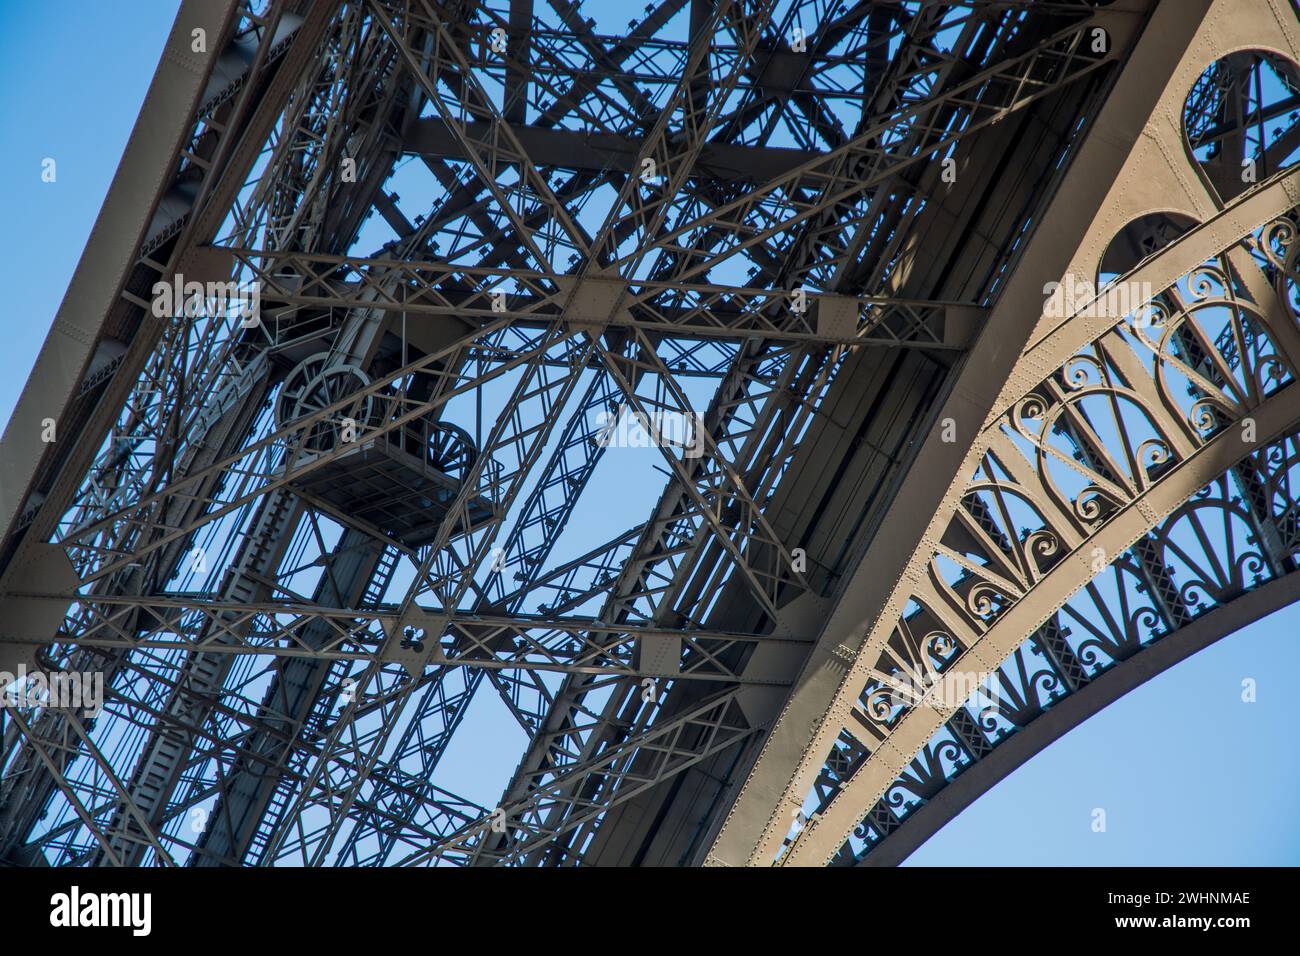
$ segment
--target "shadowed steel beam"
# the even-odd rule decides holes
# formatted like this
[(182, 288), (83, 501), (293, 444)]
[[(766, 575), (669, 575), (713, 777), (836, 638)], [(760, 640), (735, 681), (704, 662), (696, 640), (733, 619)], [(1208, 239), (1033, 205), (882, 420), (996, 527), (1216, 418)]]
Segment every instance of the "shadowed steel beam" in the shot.
[[(625, 173), (636, 171), (635, 162), (642, 148), (640, 141), (616, 133), (586, 132), (555, 128), (515, 126), (514, 133), (533, 164), (596, 172), (612, 169)], [(728, 180), (761, 180), (786, 173), (817, 158), (816, 152), (784, 147), (754, 147), (723, 143), (706, 143), (696, 164), (700, 176)], [(462, 160), (466, 158), (460, 143), (445, 123), (435, 117), (423, 117), (405, 129), (403, 146), (406, 151), (423, 155)], [(467, 130), (473, 138), (487, 136), (485, 125), (470, 123)]]

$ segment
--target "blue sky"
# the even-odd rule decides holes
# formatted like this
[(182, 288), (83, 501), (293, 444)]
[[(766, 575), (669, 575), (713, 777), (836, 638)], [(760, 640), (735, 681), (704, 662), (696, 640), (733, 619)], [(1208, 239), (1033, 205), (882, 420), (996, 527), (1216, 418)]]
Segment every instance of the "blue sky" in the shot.
[[(1300, 864), (1300, 825), (1294, 805), (1300, 782), (1300, 751), (1294, 746), (1293, 694), (1285, 675), (1300, 670), (1300, 609), (1291, 608), (1236, 634), (1145, 685), (1057, 743), (988, 793), (916, 853), (914, 864)], [(0, 223), (0, 256), (12, 279), (3, 316), (4, 348), (0, 352), (0, 410), (6, 422), (70, 280), (134, 121), (176, 8), (175, 0), (133, 0), (111, 3), (72, 0), (57, 7), (0, 0), (0, 121), (6, 149), (0, 151)], [(469, 779), (465, 794), (490, 804), (499, 792), (498, 769), (484, 770), (481, 754), (497, 747), (510, 771), (524, 741), (513, 721), (472, 714), (437, 774), (440, 782)], [(1241, 702), (1241, 681), (1248, 676), (1259, 682), (1257, 703)], [(57, 161), (57, 182), (42, 183), (40, 165), (47, 156)], [(1092, 832), (1092, 810), (1106, 809), (1107, 832)], [(609, 502), (617, 502), (620, 488), (609, 488)], [(628, 527), (645, 515), (628, 513)]]

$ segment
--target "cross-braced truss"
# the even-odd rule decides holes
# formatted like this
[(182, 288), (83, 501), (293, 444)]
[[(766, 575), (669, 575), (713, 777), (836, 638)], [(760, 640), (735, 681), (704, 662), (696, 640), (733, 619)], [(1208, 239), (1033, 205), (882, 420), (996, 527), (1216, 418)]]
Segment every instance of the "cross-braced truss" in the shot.
[[(102, 675), (98, 712), (41, 704), (0, 709), (0, 860), (75, 865), (510, 865), (891, 862), (1011, 768), (1149, 674), (1285, 601), (1300, 546), (1292, 481), (1300, 429), (1296, 211), (1300, 27), (1283, 0), (1220, 1), (662, 0), (638, 7), (554, 0), (185, 0), (118, 179), (4, 443), (0, 667)], [(1057, 300), (1043, 287), (1080, 275), (1144, 294)], [(477, 776), (447, 772), (455, 748), (479, 753)]]

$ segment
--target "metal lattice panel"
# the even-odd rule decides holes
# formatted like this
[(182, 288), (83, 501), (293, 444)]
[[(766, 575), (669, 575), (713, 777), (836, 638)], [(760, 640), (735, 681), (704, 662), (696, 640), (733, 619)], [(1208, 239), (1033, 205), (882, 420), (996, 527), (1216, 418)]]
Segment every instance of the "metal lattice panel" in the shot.
[[(105, 700), (95, 716), (52, 706), (0, 710), (0, 860), (68, 865), (512, 865), (892, 862), (1019, 762), (1136, 683), (1134, 662), (1172, 663), (1281, 599), (1296, 563), (1297, 182), (1297, 125), (1285, 107), (1300, 86), (1297, 16), (1280, 0), (1129, 2), (661, 0), (614, 22), (605, 4), (412, 0), (184, 2), (118, 180), (54, 331), (58, 368), (39, 365), (5, 435), (4, 536), (0, 541), (0, 663), (103, 675)], [(1081, 273), (1151, 290), (1118, 309), (1102, 294), (1053, 313), (1043, 287)], [(443, 761), (453, 741), (491, 751), (499, 799), (469, 798)], [(469, 736), (484, 709), (499, 709), (518, 727), (521, 753)], [(627, 427), (649, 437), (651, 485), (619, 456)], [(53, 409), (57, 440), (31, 437)]]

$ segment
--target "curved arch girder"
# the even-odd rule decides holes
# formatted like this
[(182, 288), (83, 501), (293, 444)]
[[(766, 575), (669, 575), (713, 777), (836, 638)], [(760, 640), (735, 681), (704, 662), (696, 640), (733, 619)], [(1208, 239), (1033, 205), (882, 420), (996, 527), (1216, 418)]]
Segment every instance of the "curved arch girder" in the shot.
[(1146, 681), (1245, 626), (1296, 601), (1300, 572), (1292, 571), (1242, 595), (1155, 642), (1142, 646), (1133, 656), (1104, 671), (1086, 683), (1053, 699), (1049, 708), (1037, 711), (1024, 725), (964, 765), (960, 773), (944, 782), (934, 795), (902, 817), (878, 802), (836, 857), (836, 864), (868, 866), (896, 866), (976, 799), (1047, 746)]
[[(1055, 740), (1142, 683), (1251, 622), (1298, 600), (1300, 529), (1294, 517), (1300, 502), (1295, 476), (1300, 465), (1300, 432), (1292, 432), (1209, 483), (1091, 582), (1006, 659), (973, 696), (962, 703), (864, 817), (832, 862), (841, 865), (896, 865), (989, 788)], [(1157, 561), (1184, 571), (1177, 587), (1184, 613), (1172, 621), (1159, 606), (1164, 597), (1147, 584), (1143, 568)], [(850, 735), (838, 743), (832, 772), (847, 778), (865, 754)]]

